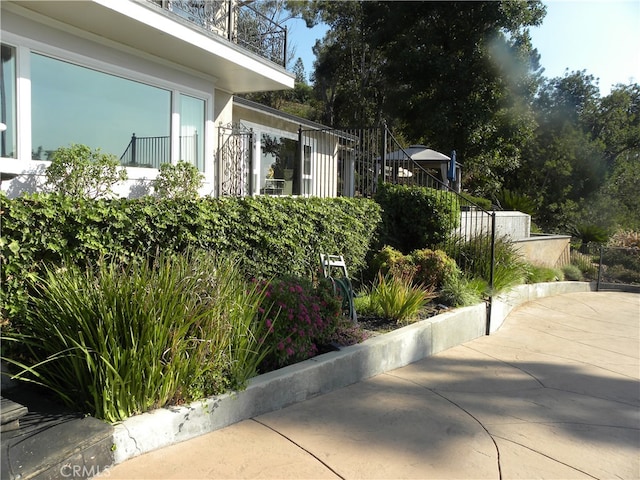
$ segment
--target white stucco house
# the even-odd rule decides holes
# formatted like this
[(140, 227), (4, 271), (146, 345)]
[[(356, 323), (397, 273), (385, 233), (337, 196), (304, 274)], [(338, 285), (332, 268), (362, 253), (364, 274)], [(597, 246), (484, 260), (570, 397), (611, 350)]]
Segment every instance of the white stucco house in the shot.
[(350, 130), (330, 128), (247, 100), (238, 94), (293, 89), (295, 76), (286, 70), (286, 30), (253, 10), (251, 0), (1, 0), (0, 5), (0, 188), (11, 197), (42, 188), (53, 151), (78, 143), (117, 156), (129, 179), (117, 186), (115, 193), (128, 198), (148, 194), (161, 164), (188, 160), (205, 175), (201, 195), (298, 195), (327, 197), (372, 195), (382, 174), (386, 181), (431, 185), (436, 180), (403, 149), (401, 156), (384, 126)]
[[(219, 126), (234, 124), (234, 94), (289, 89), (294, 86), (294, 75), (285, 70), (286, 29), (272, 23), (251, 9), (250, 3), (232, 0), (144, 0), (19, 1), (2, 0), (0, 21), (2, 48), (0, 98), (1, 131), (0, 156), (1, 189), (11, 193), (38, 189), (51, 152), (73, 143), (82, 144), (116, 155), (127, 169), (129, 181), (120, 187), (119, 194), (129, 196), (154, 178), (161, 163), (185, 160), (195, 164), (206, 177), (203, 194), (218, 194), (220, 189), (216, 156), (220, 146)], [(255, 41), (256, 35), (269, 37), (266, 41)]]

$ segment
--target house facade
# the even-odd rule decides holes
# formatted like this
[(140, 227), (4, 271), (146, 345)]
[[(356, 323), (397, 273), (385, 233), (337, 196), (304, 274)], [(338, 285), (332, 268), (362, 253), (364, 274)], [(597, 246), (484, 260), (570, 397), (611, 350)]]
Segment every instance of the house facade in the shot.
[[(0, 18), (2, 63), (0, 94), (1, 135), (0, 156), (1, 189), (13, 195), (36, 190), (42, 185), (51, 154), (59, 147), (81, 144), (115, 155), (127, 170), (129, 179), (115, 192), (122, 196), (136, 196), (147, 193), (160, 165), (184, 160), (194, 164), (206, 176), (201, 194), (218, 196), (221, 187), (220, 168), (216, 158), (221, 146), (220, 126), (229, 125), (242, 119), (234, 118), (234, 94), (288, 89), (294, 86), (294, 76), (285, 70), (286, 30), (275, 24), (260, 27), (260, 22), (270, 22), (248, 6), (234, 0), (141, 0), (21, 1), (2, 0)], [(256, 184), (256, 191), (269, 187)]]

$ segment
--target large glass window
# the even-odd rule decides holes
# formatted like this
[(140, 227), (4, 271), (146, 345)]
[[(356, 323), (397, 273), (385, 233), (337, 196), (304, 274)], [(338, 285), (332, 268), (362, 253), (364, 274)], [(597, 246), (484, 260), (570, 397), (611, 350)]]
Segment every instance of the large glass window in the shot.
[(261, 137), (260, 187), (260, 193), (271, 195), (290, 195), (299, 193), (298, 179), (299, 173), (299, 165), (296, 161), (298, 145), (297, 141), (293, 139), (275, 136), (264, 132)]
[(166, 90), (54, 59), (43, 55), (31, 53), (32, 131), (32, 155), (34, 159), (47, 160), (52, 152), (62, 146), (68, 146), (73, 143), (84, 144), (92, 148), (98, 148), (119, 158), (124, 165), (153, 167), (158, 168), (160, 164), (170, 162), (170, 138), (171, 92)]
[(197, 167), (200, 171), (204, 171), (204, 134), (205, 112), (205, 101), (191, 96), (180, 94), (180, 160), (188, 161)]
[(15, 48), (5, 45), (1, 45), (0, 80), (0, 157), (9, 158), (16, 158), (17, 152), (16, 145), (17, 141), (16, 128), (16, 63)]

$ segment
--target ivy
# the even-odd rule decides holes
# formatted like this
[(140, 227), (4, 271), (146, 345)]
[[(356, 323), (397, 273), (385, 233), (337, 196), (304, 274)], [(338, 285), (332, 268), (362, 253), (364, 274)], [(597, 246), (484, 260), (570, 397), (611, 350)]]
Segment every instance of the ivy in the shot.
[(372, 200), (339, 198), (330, 199), (283, 197), (210, 198), (160, 198), (149, 196), (136, 199), (87, 199), (55, 194), (34, 194), (12, 199), (0, 194), (1, 223), (0, 247), (1, 277), (0, 310), (3, 323), (8, 321), (17, 327), (24, 321), (24, 306), (27, 298), (26, 279), (33, 278), (41, 272), (45, 263), (60, 263), (65, 259), (81, 266), (101, 257), (113, 257), (122, 261), (154, 255), (163, 251), (184, 252), (187, 248), (198, 247), (218, 254), (233, 253), (242, 255), (241, 267), (246, 275), (257, 278), (270, 278), (284, 273), (309, 278), (317, 273), (320, 253), (340, 254), (345, 257), (352, 277), (364, 268), (366, 256), (380, 221), (380, 207)]

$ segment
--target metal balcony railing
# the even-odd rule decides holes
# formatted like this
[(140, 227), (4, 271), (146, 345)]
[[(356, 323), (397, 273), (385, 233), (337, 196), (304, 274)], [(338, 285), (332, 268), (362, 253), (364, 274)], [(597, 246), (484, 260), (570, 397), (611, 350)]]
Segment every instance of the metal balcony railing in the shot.
[(147, 0), (191, 23), (197, 28), (202, 29), (231, 41), (256, 54), (273, 62), (286, 67), (287, 35), (286, 27), (277, 24), (254, 8), (247, 2), (239, 2), (235, 0)]

